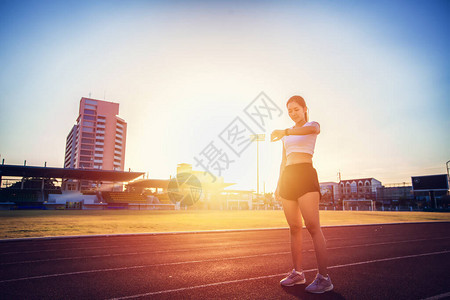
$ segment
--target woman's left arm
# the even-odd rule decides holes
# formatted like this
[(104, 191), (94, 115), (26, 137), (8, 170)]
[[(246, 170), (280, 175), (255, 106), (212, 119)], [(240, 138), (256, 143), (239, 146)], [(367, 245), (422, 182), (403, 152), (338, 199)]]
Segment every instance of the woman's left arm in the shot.
[(271, 141), (277, 141), (281, 139), (282, 137), (286, 135), (286, 130), (288, 135), (302, 135), (315, 134), (319, 134), (320, 132), (320, 126), (318, 122), (311, 122), (311, 123), (306, 126), (305, 126), (298, 128), (289, 128), (285, 130), (274, 130), (271, 135)]
[(315, 134), (319, 134), (320, 132), (320, 127), (319, 123), (315, 122), (311, 122), (311, 124), (298, 128), (289, 128), (286, 130), (288, 135), (302, 135)]

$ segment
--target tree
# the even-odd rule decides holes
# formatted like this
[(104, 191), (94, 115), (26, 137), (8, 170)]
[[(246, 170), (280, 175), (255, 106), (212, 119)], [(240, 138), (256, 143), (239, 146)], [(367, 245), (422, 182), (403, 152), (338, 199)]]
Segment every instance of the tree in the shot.
[[(30, 177), (32, 178), (24, 178), (23, 187), (23, 189), (33, 189), (40, 190), (42, 187), (42, 178), (34, 177)], [(44, 179), (44, 190), (51, 190), (60, 189), (54, 183), (58, 181), (54, 178), (48, 178)], [(22, 181), (18, 181), (7, 188), (8, 189), (21, 189), (22, 187)]]

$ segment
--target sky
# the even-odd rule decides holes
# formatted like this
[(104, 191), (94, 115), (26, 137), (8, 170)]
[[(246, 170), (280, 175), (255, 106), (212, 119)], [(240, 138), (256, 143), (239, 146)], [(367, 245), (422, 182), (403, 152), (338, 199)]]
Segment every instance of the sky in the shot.
[[(313, 160), (320, 182), (337, 181), (339, 171), (342, 179), (374, 178), (386, 185), (411, 181), (411, 176), (446, 174), (446, 163), (450, 158), (450, 70), (450, 1), (138, 1), (125, 1), (0, 1), (0, 157), (7, 164), (42, 166), (63, 167), (66, 137), (76, 120), (80, 98), (87, 97), (120, 103), (120, 115), (128, 124), (125, 170), (148, 172), (150, 178), (168, 178), (175, 175), (178, 163), (194, 164), (194, 170), (203, 170), (195, 161), (211, 142), (234, 161), (219, 174), (236, 189), (256, 189), (257, 147), (253, 142), (238, 156), (220, 140), (220, 135), (237, 117), (256, 133), (266, 134), (266, 140), (259, 143), (259, 163), (260, 191), (272, 192), (277, 186), (283, 144), (269, 141), (270, 132), (294, 125), (287, 114), (286, 101), (293, 95), (304, 96), (310, 112), (310, 119), (321, 124)], [(262, 92), (282, 111), (269, 120), (263, 129), (258, 129), (244, 111)]]

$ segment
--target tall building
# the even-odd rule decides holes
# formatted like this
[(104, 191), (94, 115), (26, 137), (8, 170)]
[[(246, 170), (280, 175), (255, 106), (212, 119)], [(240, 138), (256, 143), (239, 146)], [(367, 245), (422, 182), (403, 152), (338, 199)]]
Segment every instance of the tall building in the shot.
[(117, 116), (119, 112), (119, 104), (111, 102), (92, 99), (83, 97), (80, 101), (79, 114), (76, 123), (70, 131), (66, 140), (66, 147), (64, 168), (115, 170), (120, 171), (124, 170), (126, 139), (127, 123), (122, 119)]

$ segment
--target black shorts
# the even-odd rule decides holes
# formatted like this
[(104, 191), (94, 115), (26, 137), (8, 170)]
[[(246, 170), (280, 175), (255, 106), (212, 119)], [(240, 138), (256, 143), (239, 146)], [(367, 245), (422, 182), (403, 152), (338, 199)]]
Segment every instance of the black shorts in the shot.
[(311, 163), (299, 163), (286, 166), (281, 176), (280, 181), (279, 190), (279, 194), (282, 198), (295, 201), (306, 193), (311, 192), (318, 191), (321, 199), (320, 187), (316, 170)]

